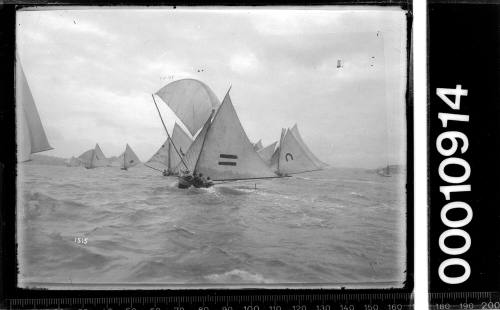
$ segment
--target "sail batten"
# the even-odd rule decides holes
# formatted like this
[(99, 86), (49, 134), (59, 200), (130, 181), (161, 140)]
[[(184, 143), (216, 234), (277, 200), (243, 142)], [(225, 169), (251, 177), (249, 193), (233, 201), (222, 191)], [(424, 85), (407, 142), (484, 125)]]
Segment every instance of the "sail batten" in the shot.
[(200, 173), (214, 180), (222, 181), (227, 180), (275, 177), (275, 174), (260, 157), (254, 149), (240, 122), (228, 93), (224, 99), (205, 134), (204, 141), (196, 166), (195, 172)]
[(162, 99), (177, 116), (182, 122), (191, 134), (193, 137), (203, 125), (213, 109), (216, 109), (220, 104), (218, 99), (211, 89), (207, 85), (200, 81), (193, 79), (182, 79), (168, 84), (156, 92), (156, 95)]

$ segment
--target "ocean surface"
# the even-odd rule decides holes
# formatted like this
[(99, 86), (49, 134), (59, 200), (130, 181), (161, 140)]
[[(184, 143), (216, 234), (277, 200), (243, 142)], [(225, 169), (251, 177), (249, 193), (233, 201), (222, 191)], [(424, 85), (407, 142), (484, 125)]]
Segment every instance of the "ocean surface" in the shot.
[(306, 285), (360, 287), (401, 287), (406, 277), (406, 214), (405, 173), (384, 177), (371, 171), (359, 169), (335, 168), (302, 174), (287, 178), (223, 183), (208, 189), (177, 189), (175, 177), (165, 177), (142, 165), (125, 171), (112, 167), (91, 169), (25, 163), (19, 166), (18, 195), (18, 249), (20, 269), (19, 278), (21, 287), (70, 288), (88, 284), (97, 284), (118, 288), (129, 285), (166, 287), (180, 285), (238, 285), (247, 287)]

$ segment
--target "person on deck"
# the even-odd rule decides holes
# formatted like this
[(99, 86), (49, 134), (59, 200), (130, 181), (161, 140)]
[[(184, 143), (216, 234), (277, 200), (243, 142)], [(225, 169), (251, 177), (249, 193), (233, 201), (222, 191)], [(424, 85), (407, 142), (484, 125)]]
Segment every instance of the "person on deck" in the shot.
[(165, 176), (168, 176), (168, 173), (166, 169), (164, 169), (162, 173), (164, 177)]
[(204, 187), (203, 175), (202, 173), (198, 174), (194, 173), (193, 176), (193, 186), (197, 188)]

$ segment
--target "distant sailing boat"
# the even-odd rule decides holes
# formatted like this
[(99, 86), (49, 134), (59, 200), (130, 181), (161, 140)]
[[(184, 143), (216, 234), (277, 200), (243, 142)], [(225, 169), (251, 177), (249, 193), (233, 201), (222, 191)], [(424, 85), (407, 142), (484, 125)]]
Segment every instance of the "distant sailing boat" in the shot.
[(94, 149), (89, 150), (80, 155), (78, 158), (83, 164), (84, 167), (88, 169), (92, 169), (94, 168), (108, 166), (108, 161), (102, 151), (98, 144), (96, 144)]
[(124, 170), (128, 170), (128, 168), (132, 167), (141, 162), (135, 153), (127, 143), (124, 153), (119, 157), (124, 157), (121, 161), (121, 169)]
[(46, 135), (37, 109), (20, 62), (17, 58), (16, 73), (16, 100), (18, 108), (18, 121), (20, 125), (18, 139), (18, 161), (22, 162), (30, 160), (30, 155), (36, 153), (53, 149), (49, 143)]
[(391, 172), (390, 167), (388, 164), (386, 167), (381, 168), (377, 170), (377, 174), (379, 174), (381, 176), (386, 177), (390, 177), (392, 176)]
[(253, 145), (255, 151), (258, 151), (262, 149), (263, 147), (262, 140), (260, 140)]
[(174, 128), (172, 132), (172, 137), (167, 139), (163, 145), (159, 149), (145, 164), (147, 166), (153, 169), (160, 171), (166, 171), (166, 175), (178, 174), (178, 167), (181, 163), (181, 159), (172, 146), (175, 145), (180, 148), (179, 149), (180, 156), (184, 157), (187, 151), (192, 144), (193, 140), (176, 122)]
[(326, 167), (327, 164), (319, 160), (310, 150), (304, 142), (298, 130), (297, 125), (293, 125), (292, 129), (287, 130), (283, 129), (280, 141), (280, 144), (271, 160), (276, 168), (278, 175), (287, 175), (305, 172), (320, 170)]

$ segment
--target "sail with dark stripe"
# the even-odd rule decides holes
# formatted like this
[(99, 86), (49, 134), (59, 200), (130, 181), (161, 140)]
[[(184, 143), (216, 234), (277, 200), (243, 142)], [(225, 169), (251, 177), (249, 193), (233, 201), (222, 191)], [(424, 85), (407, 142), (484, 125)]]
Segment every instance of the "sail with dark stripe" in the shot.
[(195, 173), (202, 173), (205, 177), (209, 177), (213, 180), (231, 180), (274, 177), (277, 176), (257, 153), (245, 132), (240, 122), (228, 93), (224, 99), (212, 121), (209, 125), (203, 141), (201, 151), (195, 169)]

